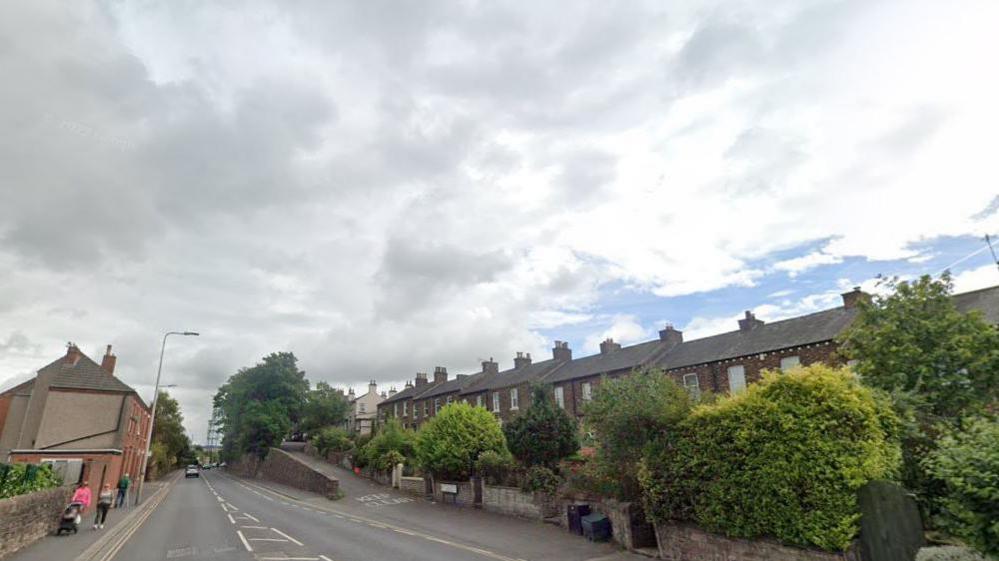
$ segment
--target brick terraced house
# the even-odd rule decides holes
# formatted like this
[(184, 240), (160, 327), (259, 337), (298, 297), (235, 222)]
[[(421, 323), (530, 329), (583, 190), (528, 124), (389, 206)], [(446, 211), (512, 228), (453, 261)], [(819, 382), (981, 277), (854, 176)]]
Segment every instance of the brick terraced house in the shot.
[(123, 473), (129, 473), (134, 479), (141, 468), (141, 459), (144, 452), (150, 414), (149, 408), (133, 389), (114, 376), (116, 357), (108, 346), (101, 364), (97, 364), (71, 343), (65, 355), (40, 369), (35, 377), (0, 394), (0, 461), (52, 464), (68, 484), (87, 479), (93, 489), (100, 489), (104, 482), (115, 484)]
[[(483, 364), (483, 372), (448, 382), (446, 369), (438, 366), (433, 383), (427, 384), (426, 374), (418, 375), (415, 383), (380, 407), (381, 419), (398, 416), (407, 427), (415, 428), (447, 403), (459, 398), (470, 404), (485, 407), (506, 422), (530, 406), (530, 385), (537, 382), (551, 385), (555, 402), (576, 417), (581, 417), (584, 405), (604, 377), (620, 377), (642, 367), (659, 368), (692, 392), (709, 391), (719, 393), (741, 391), (749, 384), (760, 380), (762, 371), (783, 369), (820, 362), (833, 365), (842, 364), (835, 339), (853, 322), (859, 311), (858, 304), (870, 296), (856, 288), (842, 295), (843, 306), (766, 324), (748, 311), (733, 331), (684, 342), (683, 333), (669, 325), (660, 331), (658, 339), (624, 347), (610, 339), (601, 342), (599, 354), (574, 359), (566, 342), (556, 341), (551, 359), (533, 364), (530, 354), (518, 353), (512, 369), (499, 371), (491, 361)], [(979, 311), (990, 324), (999, 325), (999, 286), (953, 295), (954, 305), (962, 312)]]

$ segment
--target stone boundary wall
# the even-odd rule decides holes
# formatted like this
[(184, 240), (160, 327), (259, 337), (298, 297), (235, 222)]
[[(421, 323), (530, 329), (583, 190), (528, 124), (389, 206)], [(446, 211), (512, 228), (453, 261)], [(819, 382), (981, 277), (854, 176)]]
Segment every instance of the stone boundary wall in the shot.
[(605, 499), (597, 509), (610, 519), (612, 530), (612, 539), (628, 550), (657, 546), (655, 530), (652, 524), (646, 521), (644, 511), (639, 503), (621, 502), (611, 499)]
[(425, 495), (426, 491), (425, 480), (421, 477), (402, 476), (400, 479), (400, 490), (406, 493), (421, 497)]
[(655, 526), (659, 547), (659, 558), (668, 561), (692, 561), (722, 559), (729, 561), (861, 561), (856, 547), (851, 547), (848, 551), (836, 553), (783, 545), (771, 540), (752, 540), (733, 538), (711, 533), (692, 525), (686, 524), (667, 523)]
[(57, 529), (61, 512), (68, 503), (74, 490), (70, 487), (66, 486), (16, 496), (0, 500), (0, 559), (8, 556)]
[[(433, 488), (433, 500), (442, 503), (445, 501), (441, 492), (441, 484), (449, 484), (456, 485), (458, 493), (454, 500), (455, 504), (463, 506), (473, 506), (474, 500), (472, 485), (470, 481), (459, 482), (443, 481), (434, 481)], [(450, 495), (447, 500), (447, 504), (451, 504), (452, 498)]]
[(233, 473), (247, 478), (261, 478), (308, 491), (319, 493), (330, 499), (339, 498), (339, 480), (334, 476), (322, 473), (290, 453), (278, 448), (271, 448), (266, 458), (262, 461), (253, 456), (247, 455), (237, 461), (230, 463), (227, 469)]
[(517, 487), (494, 486), (483, 484), (483, 496), (482, 509), (503, 514), (524, 517), (538, 520), (542, 519), (542, 508), (538, 505), (533, 493), (526, 493)]

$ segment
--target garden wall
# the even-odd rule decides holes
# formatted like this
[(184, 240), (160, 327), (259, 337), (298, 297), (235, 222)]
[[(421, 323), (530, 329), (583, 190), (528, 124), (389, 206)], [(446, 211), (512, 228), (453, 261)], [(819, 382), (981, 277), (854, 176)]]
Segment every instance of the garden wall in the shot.
[(441, 491), (441, 485), (452, 485), (456, 486), (458, 493), (456, 497), (448, 496), (446, 500), (449, 505), (453, 499), (455, 504), (463, 506), (473, 506), (474, 500), (472, 485), (470, 481), (458, 482), (440, 481), (434, 481), (433, 490), (433, 499), (438, 502), (444, 502), (444, 497)]
[(72, 495), (73, 489), (68, 486), (39, 491), (0, 500), (0, 558), (3, 558), (56, 530), (58, 526), (60, 514)]
[(400, 490), (406, 493), (421, 497), (426, 494), (426, 484), (424, 478), (420, 477), (416, 477), (402, 476), (400, 479)]
[(533, 493), (526, 493), (515, 487), (495, 486), (484, 484), (482, 508), (488, 511), (509, 515), (538, 519), (542, 519), (542, 510), (535, 500)]
[(729, 561), (861, 561), (857, 548), (851, 547), (847, 552), (835, 553), (818, 550), (786, 546), (770, 540), (751, 540), (731, 538), (711, 533), (689, 524), (666, 523), (656, 525), (655, 529), (658, 540), (659, 557), (667, 561), (698, 561), (706, 559), (722, 559)]
[(231, 463), (228, 470), (245, 477), (263, 478), (293, 487), (321, 494), (330, 499), (339, 498), (339, 480), (331, 474), (324, 473), (293, 454), (277, 448), (271, 448), (263, 461), (258, 460), (255, 456), (247, 455), (238, 461)]

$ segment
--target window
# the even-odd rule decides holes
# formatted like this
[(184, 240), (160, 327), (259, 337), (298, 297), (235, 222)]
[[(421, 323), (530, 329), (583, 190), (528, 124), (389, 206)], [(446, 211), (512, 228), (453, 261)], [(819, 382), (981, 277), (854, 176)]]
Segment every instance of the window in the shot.
[(581, 393), (583, 401), (587, 402), (591, 401), (592, 397), (592, 387), (590, 382), (583, 382), (581, 385)]
[(435, 415), (439, 412), (440, 408), (440, 399), (435, 397), (434, 402), (434, 413)]
[(429, 403), (430, 402), (426, 401), (423, 404), (423, 415), (424, 417), (428, 416), (429, 412)]
[(476, 396), (476, 406), (481, 407), (483, 407), (483, 396), (484, 395), (480, 394)]
[(740, 393), (745, 390), (746, 386), (745, 373), (744, 365), (736, 365), (728, 368), (728, 380), (730, 393), (734, 395)]
[(361, 413), (365, 413), (366, 411), (366, 407), (364, 403), (360, 403), (359, 406), (359, 412)]
[(500, 400), (499, 393), (497, 392), (493, 392), (492, 396), (493, 406), (493, 411), (498, 413), (500, 410)]
[(403, 405), (403, 411), (402, 409), (403, 416), (407, 416), (408, 414), (408, 402), (405, 402), (404, 400)]
[(448, 404), (452, 403), (452, 396), (448, 395), (446, 399), (446, 403)]
[(518, 389), (514, 388), (510, 390), (510, 409), (515, 410), (519, 409), (519, 402)]
[(792, 368), (800, 365), (800, 360), (799, 356), (789, 356), (781, 358), (780, 363), (780, 368), (782, 371), (786, 371)]
[(399, 416), (399, 412), (398, 403), (395, 403), (393, 409), (393, 416), (397, 417)]
[(561, 408), (565, 409), (564, 392), (564, 388), (561, 386), (557, 386), (554, 390), (555, 400), (557, 405)]
[(689, 373), (683, 375), (683, 385), (692, 395), (697, 396), (699, 395), (699, 384), (698, 375), (695, 373)]
[(413, 414), (414, 419), (419, 418), (419, 405), (418, 403), (414, 403)]

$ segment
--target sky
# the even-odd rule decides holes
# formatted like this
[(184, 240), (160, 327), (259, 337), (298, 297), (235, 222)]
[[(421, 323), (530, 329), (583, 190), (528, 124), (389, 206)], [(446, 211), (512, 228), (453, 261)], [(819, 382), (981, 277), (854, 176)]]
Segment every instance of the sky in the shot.
[(668, 322), (683, 330), (687, 339), (731, 330), (745, 309), (769, 321), (839, 305), (839, 294), (855, 285), (873, 289), (877, 275), (909, 277), (952, 270), (958, 291), (999, 284), (999, 272), (982, 238), (999, 233), (999, 175), (994, 131), (999, 130), (998, 3), (976, 1), (483, 2), (59, 2), (41, 0), (0, 5), (0, 387), (9, 387), (64, 353), (69, 340), (98, 361), (108, 343), (118, 355), (118, 376), (150, 399), (163, 332), (194, 329), (201, 337), (170, 338), (163, 371), (195, 441), (203, 442), (213, 394), (229, 375), (274, 351), (294, 351), (310, 381), (362, 389), (373, 378), (385, 389), (441, 365), (453, 374), (474, 372), (490, 356), (508, 369), (517, 350), (547, 358), (554, 339), (567, 340), (577, 357), (593, 353), (606, 336), (627, 344), (649, 339)]

